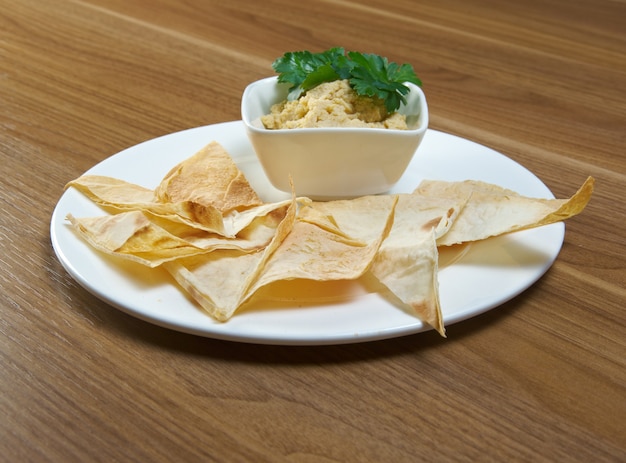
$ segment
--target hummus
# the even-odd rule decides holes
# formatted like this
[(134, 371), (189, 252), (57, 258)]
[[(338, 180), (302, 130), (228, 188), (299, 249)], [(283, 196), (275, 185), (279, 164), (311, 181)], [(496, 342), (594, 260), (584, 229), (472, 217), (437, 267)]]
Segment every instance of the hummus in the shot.
[(405, 116), (397, 112), (388, 115), (383, 102), (377, 99), (358, 95), (350, 86), (348, 80), (338, 80), (318, 85), (296, 100), (292, 101), (286, 101), (273, 105), (270, 114), (261, 117), (261, 122), (268, 129), (312, 128), (319, 127), (361, 127), (399, 129), (404, 130), (408, 129)]

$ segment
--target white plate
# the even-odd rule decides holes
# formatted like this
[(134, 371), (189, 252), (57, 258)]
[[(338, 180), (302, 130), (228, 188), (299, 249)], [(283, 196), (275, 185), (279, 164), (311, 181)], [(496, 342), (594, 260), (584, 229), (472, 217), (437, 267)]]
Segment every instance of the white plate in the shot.
[[(183, 293), (163, 269), (150, 270), (137, 264), (120, 262), (95, 251), (75, 235), (65, 219), (68, 213), (81, 217), (103, 215), (102, 210), (71, 188), (59, 200), (51, 219), (51, 238), (53, 247), (61, 263), (75, 280), (94, 295), (122, 311), (152, 323), (180, 331), (213, 338), (255, 343), (304, 345), (352, 343), (402, 336), (431, 329), (395, 305), (370, 281), (314, 283), (280, 283), (261, 293), (264, 298), (247, 305), (226, 323), (215, 322)], [(518, 295), (539, 279), (553, 263), (560, 251), (564, 236), (564, 223), (552, 225), (486, 240), (455, 251), (442, 252), (439, 276), (441, 304), (445, 323), (449, 325), (487, 311)], [(243, 123), (236, 121), (191, 129), (157, 138), (126, 149), (91, 168), (87, 173), (112, 176), (151, 188), (155, 187), (172, 166), (190, 156), (214, 139), (223, 145), (263, 199), (273, 201), (287, 197), (271, 186), (264, 175), (245, 134)], [(423, 179), (463, 180), (475, 179), (501, 185), (528, 196), (553, 198), (552, 193), (534, 174), (505, 156), (489, 148), (461, 138), (429, 129), (407, 171), (393, 192), (410, 192)]]

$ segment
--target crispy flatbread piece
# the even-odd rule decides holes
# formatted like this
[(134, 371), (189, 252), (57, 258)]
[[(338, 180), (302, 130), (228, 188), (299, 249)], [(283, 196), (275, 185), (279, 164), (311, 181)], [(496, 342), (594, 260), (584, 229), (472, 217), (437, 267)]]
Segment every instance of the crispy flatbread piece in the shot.
[(141, 211), (127, 211), (115, 215), (85, 218), (75, 218), (70, 214), (66, 217), (80, 236), (95, 248), (104, 253), (142, 264), (149, 267), (155, 267), (167, 261), (176, 259), (184, 256), (197, 254), (207, 251), (192, 245), (188, 242), (173, 235), (155, 225)]
[[(369, 220), (370, 226), (365, 235), (354, 239), (339, 233), (326, 216), (320, 215), (314, 211), (302, 212), (309, 220), (299, 220), (296, 214), (297, 204), (294, 197), (293, 205), (277, 229), (276, 236), (264, 251), (252, 254), (228, 251), (222, 251), (167, 263), (165, 267), (199, 304), (217, 320), (225, 321), (232, 317), (236, 310), (260, 288), (275, 281), (297, 279), (305, 279), (321, 281), (358, 278), (368, 269), (381, 243), (391, 228), (396, 198), (389, 196), (378, 202), (381, 207), (373, 214), (379, 220)], [(362, 216), (368, 214), (367, 209), (355, 209), (355, 213)], [(321, 225), (316, 224), (318, 218), (322, 218)], [(313, 206), (303, 206), (304, 210)]]
[(250, 296), (253, 292), (250, 288), (254, 285), (267, 262), (291, 231), (295, 223), (297, 208), (297, 203), (294, 197), (285, 215), (276, 228), (276, 232), (268, 245), (258, 252), (246, 253), (241, 251), (220, 249), (205, 255), (179, 259), (164, 264), (164, 268), (169, 272), (183, 289), (206, 311), (214, 318), (219, 321), (225, 321), (231, 318), (234, 313)]
[[(318, 281), (341, 280), (351, 280), (360, 277), (370, 266), (381, 244), (388, 234), (392, 226), (397, 197), (393, 196), (380, 196), (374, 201), (366, 197), (353, 200), (353, 202), (317, 203), (301, 210), (292, 230), (283, 241), (267, 264), (255, 285), (255, 290), (274, 281), (296, 279), (305, 279)], [(347, 222), (368, 226), (354, 227), (347, 231), (341, 226)], [(327, 214), (318, 214), (322, 206)], [(354, 207), (342, 208), (346, 204)]]
[(446, 234), (465, 205), (467, 198), (462, 196), (458, 198), (433, 198), (416, 193), (409, 195), (400, 195), (391, 232), (382, 244), (371, 268), (371, 273), (382, 283), (422, 321), (436, 329), (444, 337), (445, 331), (439, 298), (438, 283), (438, 250), (436, 244), (436, 239)]
[(593, 193), (594, 179), (590, 176), (575, 194), (568, 199), (543, 199), (526, 197), (507, 189), (498, 186), (477, 181), (449, 182), (429, 180), (423, 181), (415, 191), (426, 196), (446, 198), (469, 198), (462, 212), (447, 233), (437, 239), (437, 244), (441, 246), (480, 240), (503, 234), (541, 226), (568, 219), (578, 214), (585, 208)]
[(244, 209), (262, 204), (262, 202), (245, 177), (222, 146), (216, 142), (211, 142), (191, 157), (180, 163), (170, 170), (155, 190), (155, 196), (158, 201), (166, 203), (173, 203), (189, 201), (207, 207), (214, 207), (223, 213)]
[(84, 175), (68, 183), (65, 188), (73, 187), (82, 193), (99, 206), (119, 211), (138, 211), (175, 222), (179, 222), (206, 231), (232, 236), (232, 231), (225, 229), (222, 213), (216, 208), (211, 206), (205, 206), (189, 201), (184, 201), (173, 203), (156, 201), (154, 197), (154, 191), (122, 180), (104, 176)]
[(216, 233), (211, 233), (179, 223), (153, 217), (138, 211), (127, 211), (116, 214), (96, 217), (77, 218), (68, 213), (67, 218), (77, 233), (95, 248), (107, 254), (136, 262), (149, 267), (157, 267), (165, 262), (218, 250), (237, 250), (247, 253), (264, 248), (273, 238), (280, 222), (285, 215), (290, 202), (280, 202), (264, 211), (265, 215), (255, 217), (236, 237), (228, 238)]
[(259, 215), (263, 215), (275, 206), (271, 204), (263, 204), (233, 160), (219, 143), (211, 142), (195, 154), (172, 168), (155, 189), (151, 190), (142, 186), (107, 176), (84, 175), (68, 183), (65, 188), (74, 187), (99, 206), (120, 211), (139, 211), (172, 221), (178, 222), (207, 231), (233, 237)]

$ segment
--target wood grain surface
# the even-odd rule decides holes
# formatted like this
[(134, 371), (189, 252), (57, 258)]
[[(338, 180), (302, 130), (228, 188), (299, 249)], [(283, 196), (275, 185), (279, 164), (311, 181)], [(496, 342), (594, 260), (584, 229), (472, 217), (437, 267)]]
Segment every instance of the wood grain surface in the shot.
[[(0, 0), (0, 390), (0, 460), (9, 462), (288, 461), (294, 462), (535, 461), (626, 461), (626, 276), (624, 259), (626, 254), (626, 3), (620, 0), (548, 0), (330, 1), (70, 0)], [(498, 150), (531, 170), (559, 197), (570, 196), (589, 174), (597, 179), (595, 195), (584, 213), (567, 222), (564, 246), (552, 269), (530, 289), (497, 309), (449, 327), (447, 340), (431, 332), (378, 342), (320, 347), (259, 346), (207, 339), (160, 328), (122, 313), (83, 290), (64, 270), (50, 246), (50, 217), (66, 183), (107, 157), (137, 143), (186, 128), (239, 119), (240, 96), (248, 82), (273, 74), (270, 62), (288, 50), (322, 50), (333, 46), (381, 54), (396, 62), (411, 62), (422, 80), (430, 108), (432, 128), (464, 137)]]

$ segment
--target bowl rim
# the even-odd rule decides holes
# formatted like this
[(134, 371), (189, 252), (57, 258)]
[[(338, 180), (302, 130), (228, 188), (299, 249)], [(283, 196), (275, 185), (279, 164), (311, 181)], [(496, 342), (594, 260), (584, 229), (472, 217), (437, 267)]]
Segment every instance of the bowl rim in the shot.
[(258, 133), (273, 134), (289, 133), (291, 134), (316, 132), (314, 133), (362, 133), (366, 131), (369, 133), (392, 134), (396, 136), (413, 136), (424, 133), (427, 129), (429, 125), (429, 115), (428, 106), (425, 95), (421, 87), (410, 82), (405, 82), (405, 85), (409, 86), (411, 92), (415, 91), (419, 94), (420, 122), (417, 128), (409, 129), (397, 129), (366, 127), (319, 127), (276, 129), (269, 130), (265, 128), (254, 125), (248, 114), (248, 103), (252, 89), (257, 86), (264, 85), (271, 85), (275, 86), (288, 84), (278, 83), (278, 76), (270, 76), (252, 82), (245, 87), (241, 100), (241, 112), (242, 120), (247, 129)]

